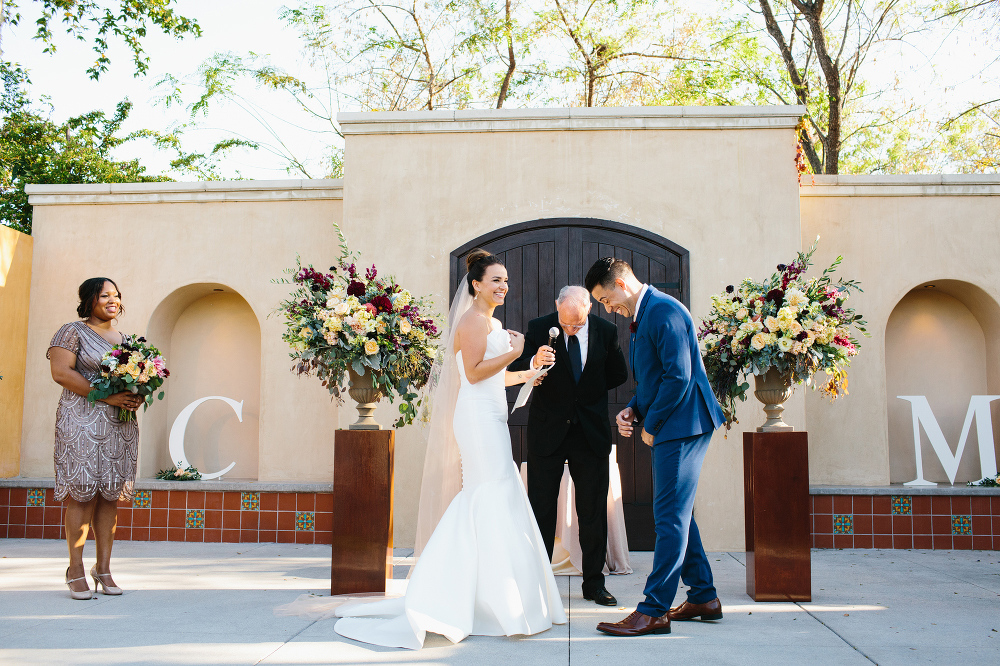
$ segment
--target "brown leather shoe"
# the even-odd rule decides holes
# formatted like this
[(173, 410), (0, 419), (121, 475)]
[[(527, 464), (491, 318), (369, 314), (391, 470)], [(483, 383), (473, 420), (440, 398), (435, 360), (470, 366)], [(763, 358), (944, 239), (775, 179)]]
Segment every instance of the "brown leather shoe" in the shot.
[(635, 611), (621, 621), (614, 623), (602, 622), (597, 625), (597, 629), (604, 633), (617, 636), (639, 636), (647, 634), (667, 634), (671, 633), (670, 620), (667, 614), (660, 617), (652, 617)]
[(683, 602), (680, 606), (670, 609), (666, 615), (669, 619), (677, 621), (685, 621), (699, 618), (703, 621), (714, 620), (719, 620), (723, 617), (721, 601), (716, 597), (715, 599), (703, 604), (693, 604), (687, 601)]

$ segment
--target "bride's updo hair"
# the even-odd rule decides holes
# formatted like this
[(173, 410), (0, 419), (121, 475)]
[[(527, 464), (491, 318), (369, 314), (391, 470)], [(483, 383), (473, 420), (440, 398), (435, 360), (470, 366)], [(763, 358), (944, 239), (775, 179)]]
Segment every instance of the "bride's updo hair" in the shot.
[(482, 281), (486, 270), (489, 266), (497, 264), (503, 265), (502, 261), (497, 257), (489, 252), (481, 248), (475, 248), (467, 255), (466, 260), (468, 275), (468, 290), (470, 295), (476, 296), (472, 281)]

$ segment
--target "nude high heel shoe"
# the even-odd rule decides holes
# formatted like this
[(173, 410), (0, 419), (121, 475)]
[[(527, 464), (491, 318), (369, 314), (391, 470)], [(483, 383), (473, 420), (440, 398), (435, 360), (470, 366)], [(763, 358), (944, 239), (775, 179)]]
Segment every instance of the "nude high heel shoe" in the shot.
[(71, 584), (80, 580), (86, 580), (86, 576), (78, 578), (72, 579), (69, 578), (69, 568), (67, 568), (65, 581), (70, 590), (71, 598), (75, 600), (88, 600), (93, 598), (93, 593), (88, 586), (87, 591), (76, 591), (72, 589)]
[(97, 574), (96, 565), (91, 569), (90, 574), (95, 583), (95, 593), (99, 585), (104, 595), (121, 595), (123, 592), (121, 588), (114, 586), (110, 586), (106, 585), (101, 577), (110, 576), (110, 573), (102, 574)]

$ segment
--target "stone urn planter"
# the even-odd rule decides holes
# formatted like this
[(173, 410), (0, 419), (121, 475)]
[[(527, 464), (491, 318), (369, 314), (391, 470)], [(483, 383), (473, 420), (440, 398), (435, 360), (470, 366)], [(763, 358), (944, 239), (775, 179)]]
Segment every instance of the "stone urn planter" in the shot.
[(370, 369), (363, 375), (357, 374), (353, 368), (349, 368), (349, 396), (358, 403), (356, 408), (359, 414), (358, 420), (349, 426), (348, 430), (380, 430), (381, 426), (375, 420), (374, 413), (378, 403), (383, 396), (382, 392), (375, 387), (374, 374)]
[(795, 429), (782, 421), (783, 403), (791, 397), (792, 391), (792, 376), (791, 371), (783, 374), (771, 366), (764, 375), (754, 375), (755, 386), (754, 394), (757, 399), (764, 404), (764, 412), (768, 416), (763, 425), (757, 428), (757, 432), (791, 432)]

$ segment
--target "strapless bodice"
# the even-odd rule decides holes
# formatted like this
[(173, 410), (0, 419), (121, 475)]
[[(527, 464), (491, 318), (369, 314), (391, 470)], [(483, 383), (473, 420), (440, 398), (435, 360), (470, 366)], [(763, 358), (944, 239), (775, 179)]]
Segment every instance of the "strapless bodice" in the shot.
[[(464, 397), (497, 400), (506, 403), (504, 370), (475, 384), (471, 384), (466, 377), (461, 350), (456, 355), (458, 370), (461, 380), (460, 394)], [(512, 348), (509, 335), (504, 328), (496, 328), (487, 335), (487, 345), (483, 360), (488, 360), (509, 352)]]

